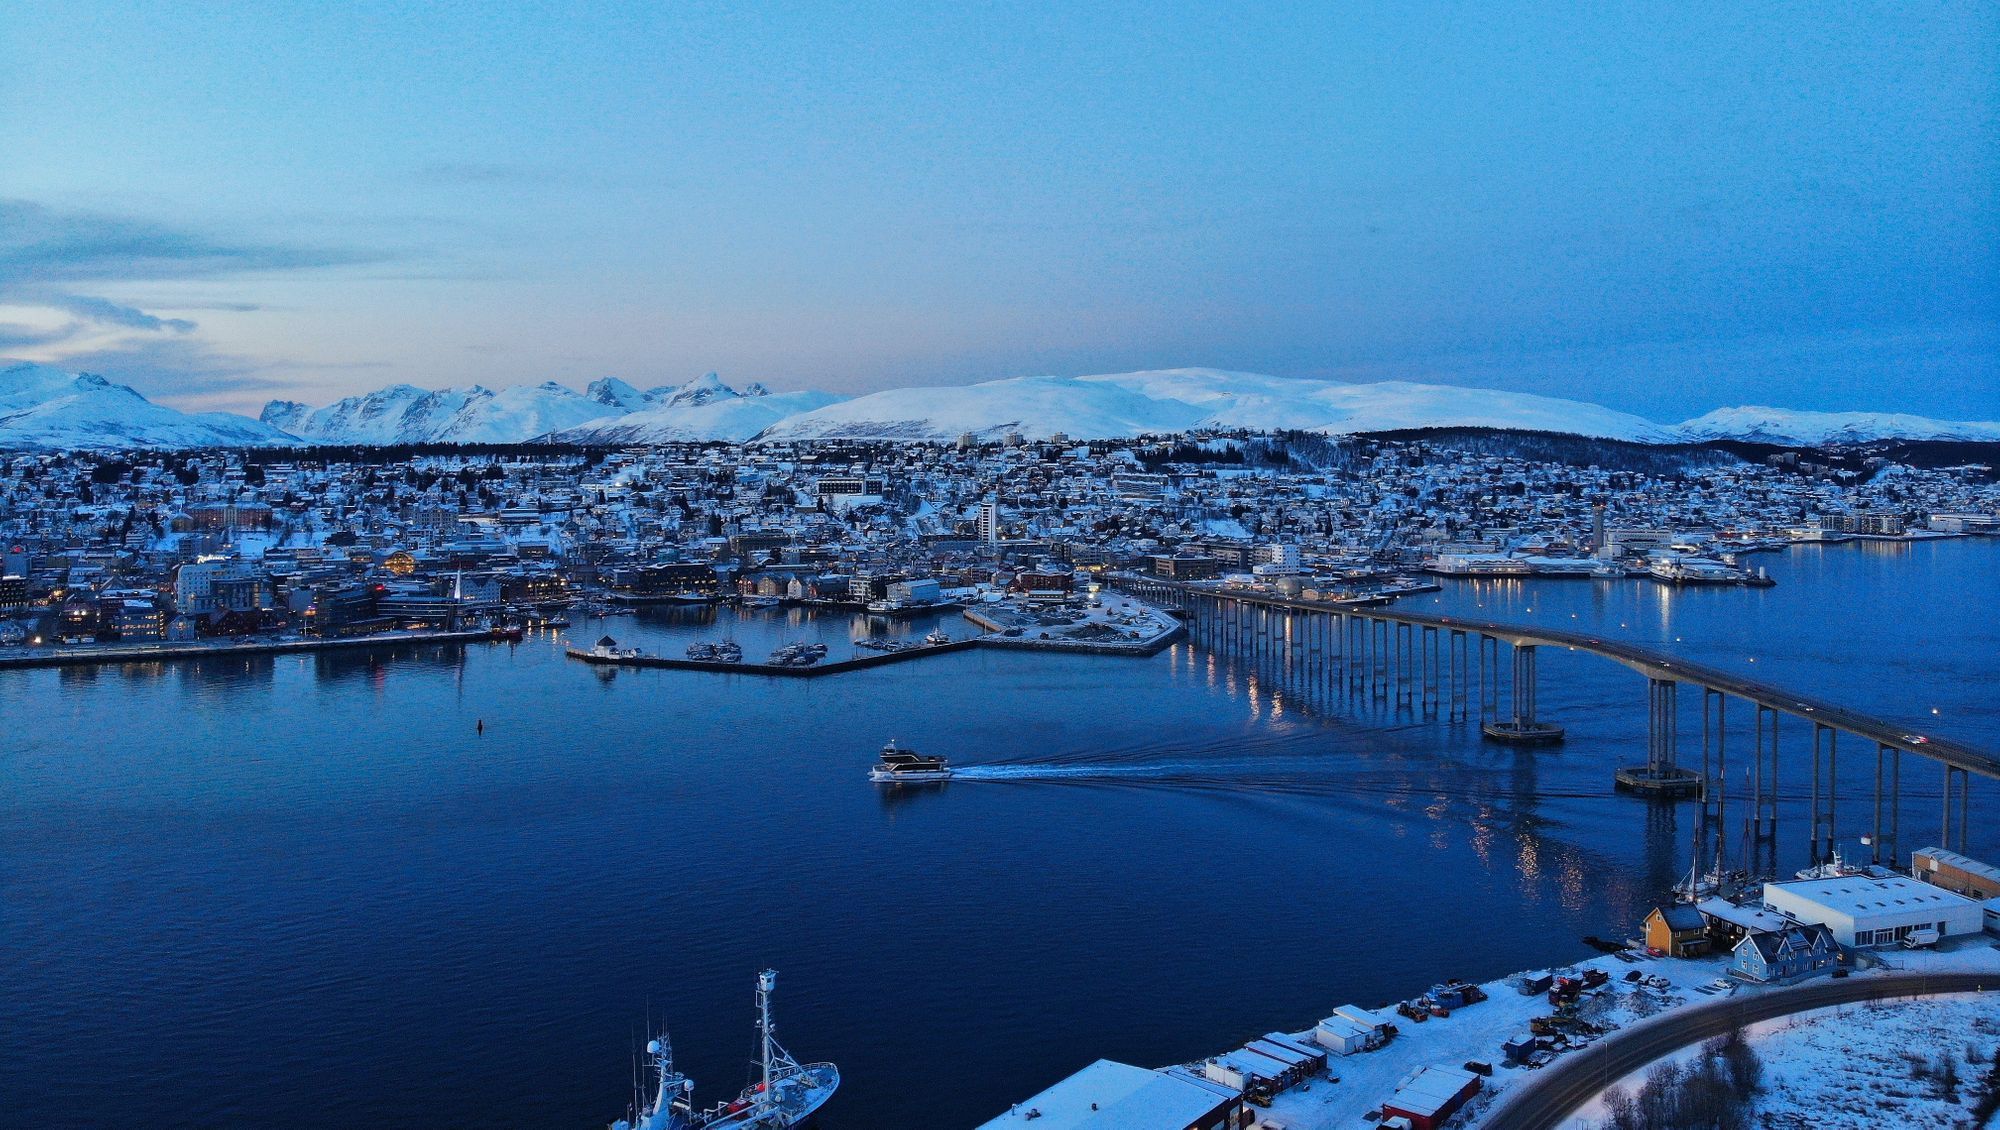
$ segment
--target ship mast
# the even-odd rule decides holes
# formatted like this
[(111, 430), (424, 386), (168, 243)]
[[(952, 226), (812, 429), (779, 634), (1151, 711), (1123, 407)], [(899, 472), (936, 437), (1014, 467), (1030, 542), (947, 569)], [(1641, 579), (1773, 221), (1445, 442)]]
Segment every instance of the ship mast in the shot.
[(774, 1037), (770, 1011), (770, 995), (775, 987), (776, 971), (767, 969), (759, 974), (757, 985), (757, 996), (760, 1016), (759, 1025), (762, 1042), (761, 1056), (762, 1076), (762, 1088), (760, 1092), (759, 1105), (768, 1106), (773, 1103), (772, 1076)]

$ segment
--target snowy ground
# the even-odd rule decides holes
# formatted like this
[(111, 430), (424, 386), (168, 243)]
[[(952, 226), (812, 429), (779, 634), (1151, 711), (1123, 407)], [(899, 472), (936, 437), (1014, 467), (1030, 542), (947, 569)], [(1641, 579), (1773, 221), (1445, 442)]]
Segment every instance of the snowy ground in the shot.
[[(1988, 994), (1959, 994), (1926, 999), (1881, 1001), (1816, 1010), (1756, 1024), (1744, 1029), (1765, 1064), (1764, 1086), (1754, 1101), (1753, 1118), (1758, 1126), (1822, 1130), (1872, 1130), (1887, 1127), (1946, 1130), (1966, 1125), (2000, 1047), (2000, 1010)], [(1591, 1130), (1605, 1118), (1602, 1104), (1595, 1101), (1563, 1124), (1566, 1130)], [(1948, 1094), (1938, 1074), (1947, 1056), (1955, 1061), (1960, 1081)], [(1646, 1075), (1642, 1070), (1618, 1082), (1629, 1093), (1636, 1092)], [(1685, 1062), (1699, 1055), (1699, 1045), (1669, 1058)], [(1866, 1039), (1857, 1039), (1857, 1029), (1866, 1030)]]
[[(1166, 612), (1133, 598), (1106, 592), (1098, 605), (1082, 606), (1067, 604), (1049, 609), (1038, 609), (1015, 601), (976, 604), (967, 610), (967, 618), (983, 627), (1021, 628), (1022, 636), (1006, 637), (993, 633), (985, 637), (989, 642), (1027, 647), (1060, 647), (1065, 644), (1124, 647), (1144, 653), (1179, 627), (1179, 622)], [(1049, 624), (1043, 622), (1044, 613), (1062, 618), (1081, 617), (1076, 623)]]
[[(1518, 976), (1485, 984), (1489, 1000), (1419, 1024), (1397, 1019), (1400, 1034), (1385, 1049), (1329, 1060), (1329, 1072), (1337, 1081), (1313, 1080), (1309, 1090), (1295, 1089), (1279, 1095), (1258, 1124), (1294, 1130), (1347, 1130), (1372, 1124), (1364, 1119), (1417, 1067), (1435, 1064), (1461, 1066), (1470, 1059), (1492, 1064), (1493, 1074), (1455, 1125), (1474, 1124), (1502, 1090), (1531, 1075), (1533, 1069), (1504, 1067), (1501, 1045), (1510, 1038), (1528, 1033), (1530, 1019), (1554, 1013), (1544, 995), (1524, 996), (1517, 990)], [(1628, 952), (1625, 956), (1603, 955), (1572, 966), (1550, 968), (1552, 974), (1579, 976), (1585, 968), (1600, 968), (1612, 978), (1608, 984), (1585, 994), (1580, 1017), (1609, 1030), (1682, 1005), (1719, 999), (1720, 995), (1760, 992), (1762, 987), (1740, 983), (1716, 992), (1712, 983), (1725, 977), (1725, 957), (1694, 959), (1649, 958)], [(1899, 953), (1890, 959), (1907, 970), (2000, 969), (2000, 950), (1984, 937), (1966, 940), (1952, 951), (1920, 956)], [(1894, 1038), (1877, 1041), (1886, 1056), (1899, 1057), (1905, 1043)], [(1639, 971), (1649, 982), (1635, 985), (1624, 980), (1629, 972)], [(2000, 1037), (1979, 1037), (1988, 1056)], [(1769, 1078), (1776, 1087), (1782, 1074), (1774, 1068)], [(1338, 1004), (1375, 1002), (1327, 1002), (1327, 1014)], [(1897, 1057), (1905, 1081), (1909, 1066)], [(1425, 987), (1411, 986), (1412, 997)]]

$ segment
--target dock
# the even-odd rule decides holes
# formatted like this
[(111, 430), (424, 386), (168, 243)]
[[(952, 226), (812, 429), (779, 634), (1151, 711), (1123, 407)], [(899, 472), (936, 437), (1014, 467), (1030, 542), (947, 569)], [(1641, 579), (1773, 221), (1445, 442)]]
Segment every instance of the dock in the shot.
[(568, 657), (591, 665), (682, 670), (778, 677), (807, 678), (836, 674), (968, 649), (979, 645), (981, 637), (967, 639), (802, 666), (673, 658), (646, 654), (604, 653), (568, 646), (564, 650)]
[(461, 643), (499, 640), (487, 629), (452, 631), (399, 632), (344, 638), (241, 642), (84, 647), (6, 654), (0, 648), (0, 669), (62, 667), (165, 662), (242, 656), (385, 648), (434, 643)]

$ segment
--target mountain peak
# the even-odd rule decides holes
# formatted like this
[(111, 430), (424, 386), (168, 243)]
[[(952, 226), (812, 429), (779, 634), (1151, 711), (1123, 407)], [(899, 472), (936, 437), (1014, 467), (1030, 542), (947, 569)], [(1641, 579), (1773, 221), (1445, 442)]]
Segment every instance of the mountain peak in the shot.
[(694, 406), (708, 403), (715, 400), (738, 397), (738, 393), (722, 382), (716, 372), (710, 372), (690, 380), (678, 388), (664, 402), (670, 406)]

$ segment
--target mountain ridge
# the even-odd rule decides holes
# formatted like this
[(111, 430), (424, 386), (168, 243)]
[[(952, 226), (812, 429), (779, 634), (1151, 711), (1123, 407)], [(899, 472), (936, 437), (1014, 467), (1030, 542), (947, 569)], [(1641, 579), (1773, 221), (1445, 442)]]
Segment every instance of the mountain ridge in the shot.
[(253, 446), (559, 442), (598, 444), (850, 440), (952, 441), (967, 433), (981, 441), (1021, 438), (1111, 439), (1202, 430), (1297, 430), (1341, 434), (1443, 427), (1472, 427), (1553, 432), (1654, 444), (1732, 439), (1800, 447), (1904, 438), (2000, 442), (2000, 421), (1941, 420), (1901, 413), (1817, 412), (1754, 405), (1718, 409), (1679, 424), (1664, 424), (1585, 401), (1482, 388), (1403, 381), (1356, 383), (1193, 368), (1073, 376), (1019, 376), (965, 385), (911, 386), (850, 397), (809, 390), (773, 393), (758, 382), (734, 389), (714, 373), (644, 391), (616, 377), (599, 377), (579, 392), (554, 381), (492, 389), (479, 384), (431, 390), (401, 382), (317, 408), (292, 400), (271, 400), (256, 419), (228, 413), (182, 413), (97, 375), (68, 373), (47, 365), (0, 362), (0, 448)]

